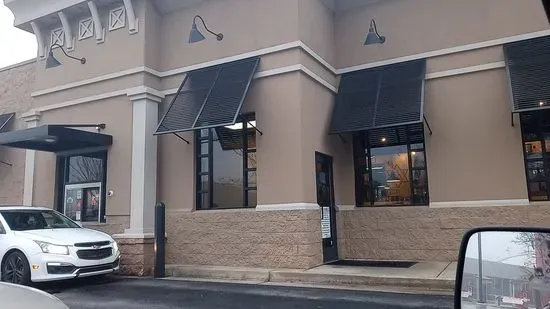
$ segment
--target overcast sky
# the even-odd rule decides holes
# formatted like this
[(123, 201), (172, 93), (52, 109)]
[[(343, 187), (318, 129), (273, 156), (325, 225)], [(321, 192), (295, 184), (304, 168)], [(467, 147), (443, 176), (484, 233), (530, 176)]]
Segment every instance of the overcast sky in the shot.
[[(524, 255), (526, 248), (519, 244), (514, 242), (518, 234), (514, 232), (503, 232), (483, 232), (482, 237), (482, 250), (483, 260), (487, 260), (492, 261), (523, 266), (530, 260), (532, 261), (532, 256)], [(466, 256), (477, 259), (478, 255), (478, 239), (477, 234), (469, 239)]]
[(2, 0), (0, 0), (0, 68), (7, 66), (36, 57), (37, 48), (35, 36), (32, 34), (14, 27), (13, 25), (14, 17), (10, 10), (6, 7), (4, 5)]

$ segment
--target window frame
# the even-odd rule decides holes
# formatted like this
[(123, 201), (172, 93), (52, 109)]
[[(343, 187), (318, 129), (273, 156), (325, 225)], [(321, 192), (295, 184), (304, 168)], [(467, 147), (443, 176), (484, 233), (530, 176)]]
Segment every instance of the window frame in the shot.
[[(546, 133), (543, 128), (543, 119), (545, 114), (550, 116), (550, 109), (545, 109), (537, 111), (525, 112), (519, 114), (520, 121), (521, 137), (522, 142), (521, 146), (524, 164), (524, 171), (526, 184), (527, 188), (528, 198), (530, 202), (546, 202), (550, 201), (550, 176), (548, 172), (550, 165), (550, 153), (546, 150), (550, 145), (546, 145), (546, 140), (544, 136), (546, 134), (550, 135), (550, 129)], [(542, 161), (544, 173), (545, 171), (544, 181), (538, 180), (529, 180), (529, 163), (535, 162), (539, 162)], [(532, 199), (532, 194), (530, 188), (530, 183), (540, 183), (545, 181), (546, 185), (546, 200), (542, 200)], [(541, 158), (528, 158), (525, 149), (526, 142), (541, 142)], [(531, 115), (534, 119), (537, 137), (536, 139), (526, 139), (525, 124), (526, 124), (525, 115)], [(530, 124), (533, 125), (532, 121)]]
[[(429, 206), (430, 200), (429, 188), (428, 165), (425, 138), (424, 126), (421, 122), (422, 142), (412, 141), (410, 137), (413, 134), (410, 129), (416, 124), (411, 124), (388, 127), (382, 129), (395, 129), (397, 136), (399, 128), (405, 128), (405, 142), (389, 143), (385, 146), (376, 146), (372, 147), (370, 144), (370, 137), (371, 131), (376, 131), (376, 129), (360, 131), (353, 134), (353, 157), (355, 188), (355, 201), (356, 207), (406, 207)], [(404, 146), (406, 144), (408, 161), (408, 170), (409, 184), (411, 195), (411, 203), (407, 205), (399, 204), (393, 204), (376, 205), (373, 182), (373, 177), (371, 168), (372, 164), (372, 149), (395, 146)], [(415, 203), (414, 198), (414, 188), (413, 171), (424, 171), (426, 176), (426, 185), (427, 197), (425, 202), (421, 203)], [(412, 156), (413, 152), (424, 152), (424, 167), (413, 167)], [(368, 170), (368, 187), (364, 181), (364, 169)], [(411, 146), (416, 144), (422, 144), (422, 148), (416, 148), (412, 149)], [(364, 191), (367, 186), (368, 190), (364, 195), (360, 195)], [(364, 160), (364, 164), (358, 160)]]
[[(241, 123), (243, 127), (241, 136), (242, 142), (242, 175), (243, 179), (242, 190), (242, 195), (243, 205), (239, 207), (232, 207), (214, 208), (214, 180), (212, 176), (214, 167), (214, 157), (212, 153), (215, 141), (211, 132), (217, 128), (210, 128), (195, 130), (194, 133), (195, 147), (194, 151), (195, 165), (195, 210), (201, 210), (234, 209), (255, 208), (255, 206), (250, 206), (249, 196), (249, 192), (253, 191), (257, 191), (257, 182), (255, 186), (249, 186), (249, 172), (257, 172), (257, 167), (249, 167), (248, 160), (249, 154), (253, 153), (257, 153), (257, 146), (253, 149), (248, 148), (249, 129), (254, 127), (249, 123), (256, 119), (254, 113), (246, 113), (239, 116), (235, 124)], [(207, 158), (208, 171), (202, 171), (202, 159)], [(207, 190), (203, 190), (202, 181), (202, 176), (207, 176)], [(207, 154), (202, 154), (202, 147), (203, 141), (207, 141)], [(208, 205), (203, 206), (203, 195), (208, 195)], [(205, 136), (201, 133), (205, 130), (209, 133)]]
[(102, 159), (103, 160), (102, 173), (102, 181), (90, 182), (88, 183), (101, 183), (100, 194), (100, 202), (99, 217), (97, 221), (81, 221), (84, 223), (88, 222), (91, 223), (106, 223), (106, 216), (107, 188), (106, 190), (107, 180), (108, 152), (107, 148), (102, 150), (96, 150), (88, 152), (72, 152), (64, 154), (58, 154), (56, 158), (56, 175), (54, 199), (56, 201), (54, 209), (65, 216), (65, 187), (66, 185), (85, 184), (89, 182), (79, 183), (69, 183), (68, 179), (69, 177), (69, 165), (71, 157), (86, 156)]

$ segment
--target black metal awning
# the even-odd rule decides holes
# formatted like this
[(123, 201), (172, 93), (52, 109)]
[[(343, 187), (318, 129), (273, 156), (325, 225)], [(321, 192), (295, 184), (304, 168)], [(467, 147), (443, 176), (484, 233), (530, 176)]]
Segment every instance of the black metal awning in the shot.
[(237, 120), (251, 81), (259, 63), (259, 56), (197, 70), (188, 72), (178, 91), (160, 122), (155, 133), (155, 135), (181, 132), (222, 126), (233, 125)]
[(27, 149), (51, 152), (61, 152), (82, 149), (105, 147), (112, 145), (113, 137), (109, 135), (70, 128), (62, 125), (43, 125), (38, 127), (12, 131), (8, 132), (0, 133), (0, 145), (10, 147)]
[(334, 109), (330, 132), (332, 134), (338, 134), (418, 123), (423, 121), (424, 88), (425, 84), (425, 69), (426, 63), (424, 59), (349, 73), (342, 75)]
[(504, 44), (504, 50), (507, 73), (508, 73), (512, 108), (513, 113), (550, 108), (550, 36), (531, 39)]

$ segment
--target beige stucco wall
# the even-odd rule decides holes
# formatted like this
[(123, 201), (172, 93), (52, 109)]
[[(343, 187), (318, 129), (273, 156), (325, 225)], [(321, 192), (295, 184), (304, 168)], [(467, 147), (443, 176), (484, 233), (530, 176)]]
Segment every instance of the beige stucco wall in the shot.
[[(298, 2), (294, 0), (227, 0), (223, 1), (204, 1), (197, 5), (163, 15), (161, 30), (161, 59), (162, 69), (166, 70), (217, 59), (297, 40), (299, 36), (298, 17)], [(201, 14), (210, 29), (216, 32), (222, 32), (225, 36), (222, 42), (217, 41), (215, 37), (205, 32), (200, 21), (197, 21), (198, 26), (208, 39), (192, 44), (188, 44), (188, 37), (195, 14)]]
[[(256, 136), (258, 170), (257, 174), (258, 188), (258, 204), (267, 204), (301, 202), (311, 199), (311, 193), (306, 193), (305, 184), (302, 162), (302, 137), (300, 133), (301, 128), (300, 85), (301, 73), (296, 72), (287, 74), (257, 79), (252, 82), (249, 92), (244, 102), (243, 111), (248, 112), (254, 111), (256, 115), (257, 126), (264, 133)], [(167, 204), (168, 208), (175, 209), (190, 209), (194, 208), (195, 193), (194, 188), (194, 142), (192, 133), (186, 133), (181, 135), (190, 141), (190, 146), (173, 135), (159, 136), (159, 181), (159, 198)]]
[(524, 170), (519, 121), (515, 127), (511, 126), (509, 99), (505, 69), (487, 71), (427, 81), (426, 89), (426, 115), (434, 133), (430, 136), (426, 134), (427, 160), (430, 195), (430, 202), (477, 200), (527, 199), (526, 183)]
[(334, 18), (335, 14), (319, 0), (297, 0), (298, 4), (299, 24), (299, 39), (311, 48), (325, 60), (334, 66), (335, 56), (335, 29)]
[[(349, 10), (336, 15), (335, 31), (336, 63), (339, 68), (371, 62), (484, 41), (547, 29), (549, 24), (540, 0), (486, 0), (482, 1), (474, 0), (455, 1), (451, 0), (426, 0), (408, 1), (398, 0), (396, 1), (380, 1), (375, 4)], [(372, 17), (377, 21), (379, 33), (387, 38), (385, 44), (367, 46), (363, 45)]]
[(314, 81), (302, 73), (300, 80), (301, 90), (301, 126), (303, 157), (302, 162), (302, 170), (305, 176), (304, 180), (304, 184), (306, 192), (306, 200), (303, 202), (317, 203), (316, 189), (315, 166), (315, 153), (316, 151), (329, 155), (333, 157), (333, 172), (335, 196), (335, 201), (337, 205), (355, 205), (354, 191), (354, 172), (351, 139), (343, 140), (336, 135), (329, 135), (330, 124), (334, 105), (334, 93)]
[[(106, 128), (102, 133), (113, 135), (113, 143), (108, 152), (107, 175), (107, 190), (114, 190), (114, 195), (106, 199), (106, 212), (109, 224), (111, 217), (128, 217), (130, 212), (130, 197), (132, 129), (132, 108), (130, 100), (125, 96), (113, 98), (44, 112), (40, 119), (40, 124), (69, 124), (74, 123), (85, 124), (106, 123)], [(50, 206), (54, 203), (55, 167), (55, 154), (44, 152), (37, 152), (34, 180), (35, 186), (33, 200), (35, 204)], [(113, 222), (120, 225), (126, 224), (127, 220), (123, 218), (115, 218)]]
[[(16, 130), (26, 128), (26, 124), (20, 117), (22, 112), (26, 112), (33, 104), (30, 94), (30, 90), (34, 82), (35, 76), (35, 67), (33, 62), (28, 62), (8, 68), (0, 69), (0, 114), (16, 112), (9, 129)], [(13, 204), (21, 204), (23, 201), (23, 195), (25, 164), (25, 150), (4, 147), (0, 147), (0, 160), (14, 165), (10, 166), (4, 164), (0, 164), (0, 205)]]
[[(96, 44), (95, 36), (80, 41), (75, 38), (75, 49), (68, 54), (75, 57), (83, 57), (87, 58), (87, 63), (83, 65), (78, 61), (66, 58), (60, 50), (54, 50), (54, 55), (63, 65), (45, 70), (45, 59), (38, 62), (36, 84), (33, 90), (40, 90), (72, 82), (83, 80), (102, 75), (136, 67), (143, 66), (145, 55), (145, 21), (145, 7), (147, 0), (133, 0), (136, 15), (139, 19), (140, 29), (138, 33), (130, 35), (127, 21), (125, 27), (111, 31), (106, 28), (105, 43)], [(98, 8), (104, 27), (108, 27), (108, 11), (113, 8), (122, 6), (122, 0), (113, 5)], [(51, 29), (61, 27), (60, 21), (54, 26), (44, 29), (46, 47), (49, 47)], [(80, 18), (73, 18), (70, 22), (74, 37), (78, 35), (78, 22)]]

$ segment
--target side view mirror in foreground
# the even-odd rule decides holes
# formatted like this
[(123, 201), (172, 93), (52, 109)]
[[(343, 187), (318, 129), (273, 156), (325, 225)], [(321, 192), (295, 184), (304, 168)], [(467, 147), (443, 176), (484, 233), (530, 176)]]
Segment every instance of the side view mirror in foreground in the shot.
[(479, 228), (467, 232), (463, 239), (458, 262), (455, 289), (455, 308), (470, 309), (517, 308), (532, 309), (550, 309), (550, 229), (524, 228)]

